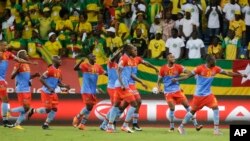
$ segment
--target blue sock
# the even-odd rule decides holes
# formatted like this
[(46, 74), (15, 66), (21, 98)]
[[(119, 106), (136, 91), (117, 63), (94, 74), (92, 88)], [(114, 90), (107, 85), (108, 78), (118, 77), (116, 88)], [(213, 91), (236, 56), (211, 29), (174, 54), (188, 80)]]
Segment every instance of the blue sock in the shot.
[(17, 107), (12, 109), (11, 108), (10, 112), (17, 112), (22, 113), (20, 112), (25, 112), (25, 111), (24, 107)]
[(2, 112), (1, 113), (3, 120), (8, 120), (7, 116), (8, 108), (8, 103), (6, 103), (2, 102), (1, 106), (1, 110)]
[(133, 116), (133, 124), (137, 124), (138, 122), (139, 114), (138, 113), (134, 113)]
[(133, 107), (131, 106), (128, 111), (124, 122), (123, 125), (123, 126), (127, 127), (128, 125), (128, 124), (132, 118), (133, 115), (136, 109), (136, 107)]
[(106, 128), (104, 127), (108, 124), (108, 120), (110, 116), (110, 109), (106, 116), (103, 120), (102, 124), (99, 126), (102, 128)]
[(168, 114), (170, 122), (170, 128), (174, 128), (174, 111), (170, 110), (170, 112)]
[[(195, 117), (193, 116), (191, 120), (192, 120), (194, 126), (198, 126), (198, 123)], [(185, 108), (188, 113), (191, 109), (190, 107), (190, 105), (189, 107)]]
[(56, 113), (55, 111), (51, 110), (48, 114), (47, 116), (46, 123), (49, 123), (54, 120)]
[(18, 118), (15, 124), (16, 126), (21, 124), (26, 118), (25, 112), (21, 112), (21, 113)]
[(36, 111), (36, 113), (42, 114), (46, 114), (46, 108), (42, 107), (40, 108), (38, 108), (34, 111)]
[(215, 129), (218, 129), (219, 123), (219, 110), (217, 109), (212, 111), (214, 112), (214, 116), (213, 114), (214, 125)]
[(192, 113), (188, 112), (185, 116), (180, 126), (184, 126), (188, 121), (191, 121), (189, 120), (193, 117)]
[(81, 122), (82, 124), (86, 124), (87, 121), (90, 113), (92, 111), (89, 111), (86, 107), (82, 109), (80, 113), (81, 115), (85, 115), (84, 116)]
[(112, 123), (112, 125), (115, 120), (117, 116), (118, 110), (119, 112), (119, 108), (117, 107), (115, 107), (113, 106), (110, 111), (109, 122), (110, 123)]

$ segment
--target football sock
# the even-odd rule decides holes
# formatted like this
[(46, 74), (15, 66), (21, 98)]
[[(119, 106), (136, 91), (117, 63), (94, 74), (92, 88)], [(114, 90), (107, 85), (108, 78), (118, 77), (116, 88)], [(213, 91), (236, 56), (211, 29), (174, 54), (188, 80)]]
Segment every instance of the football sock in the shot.
[(86, 108), (82, 109), (83, 110), (79, 113), (82, 115), (84, 115), (84, 116), (81, 122), (82, 124), (86, 124), (87, 121), (90, 113), (92, 111), (90, 111)]
[(41, 114), (46, 114), (46, 108), (43, 107), (35, 109), (35, 112)]
[(214, 129), (218, 129), (219, 121), (219, 110), (217, 109), (212, 111), (214, 112), (214, 116), (213, 114), (214, 125)]
[(6, 103), (2, 102), (1, 107), (2, 111), (1, 109), (2, 112), (1, 113), (3, 120), (8, 120), (7, 116), (8, 108), (8, 103)]
[(167, 114), (169, 114), (168, 117), (169, 115), (170, 124), (170, 128), (174, 128), (174, 111), (173, 110), (169, 110), (171, 111)]
[(48, 113), (46, 121), (46, 123), (51, 123), (49, 122), (53, 121), (54, 117), (55, 119), (56, 112), (52, 110)]
[(110, 123), (112, 123), (112, 125), (115, 120), (117, 116), (118, 110), (119, 112), (119, 108), (117, 107), (115, 107), (113, 106), (110, 111), (109, 122)]
[(123, 125), (124, 126), (128, 126), (128, 124), (132, 118), (133, 115), (136, 109), (136, 108), (131, 106), (128, 111), (126, 116), (125, 121)]
[(133, 124), (137, 124), (138, 122), (139, 114), (138, 113), (134, 113), (133, 116)]

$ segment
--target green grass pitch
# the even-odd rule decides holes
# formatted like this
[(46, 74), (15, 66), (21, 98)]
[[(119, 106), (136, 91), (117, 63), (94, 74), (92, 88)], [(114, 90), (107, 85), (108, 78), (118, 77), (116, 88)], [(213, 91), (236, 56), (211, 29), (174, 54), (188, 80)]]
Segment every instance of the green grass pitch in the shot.
[(13, 129), (9, 128), (0, 127), (0, 141), (229, 141), (229, 129), (222, 129), (223, 135), (219, 136), (213, 135), (213, 128), (204, 128), (198, 132), (193, 128), (186, 128), (187, 134), (185, 135), (181, 135), (176, 131), (172, 133), (167, 132), (168, 128), (144, 127), (142, 132), (136, 132), (132, 134), (126, 133), (119, 130), (118, 129), (118, 133), (107, 133), (103, 131), (100, 131), (98, 127), (88, 127), (84, 130), (81, 131), (75, 128), (68, 126), (51, 126), (51, 130), (44, 130), (39, 126), (23, 126), (24, 130)]

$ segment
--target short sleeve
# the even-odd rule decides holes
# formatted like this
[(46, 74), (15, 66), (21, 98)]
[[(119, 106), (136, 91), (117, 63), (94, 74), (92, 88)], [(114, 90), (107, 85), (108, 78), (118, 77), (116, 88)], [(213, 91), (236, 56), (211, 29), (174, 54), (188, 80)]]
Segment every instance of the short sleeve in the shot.
[(81, 71), (83, 72), (87, 72), (88, 70), (87, 64), (85, 63), (81, 63), (80, 66), (79, 66)]
[(178, 65), (178, 71), (180, 74), (184, 72), (185, 71), (185, 67), (181, 65)]
[(162, 66), (160, 69), (159, 74), (160, 77), (164, 77), (164, 68), (166, 67)]
[(128, 63), (128, 58), (127, 58), (123, 56), (123, 57), (120, 58), (119, 63), (119, 67), (123, 67), (127, 65)]
[(202, 68), (199, 66), (195, 68), (192, 72), (194, 75), (198, 74), (199, 76), (201, 74)]
[(220, 73), (224, 70), (220, 67), (216, 66), (215, 70), (217, 75), (217, 73)]

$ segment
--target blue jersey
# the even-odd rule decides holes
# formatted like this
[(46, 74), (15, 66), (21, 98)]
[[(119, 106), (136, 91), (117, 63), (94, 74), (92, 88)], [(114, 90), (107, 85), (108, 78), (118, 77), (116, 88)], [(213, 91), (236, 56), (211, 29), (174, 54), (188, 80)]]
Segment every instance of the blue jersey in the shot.
[[(132, 68), (132, 62), (130, 57), (125, 54), (120, 58), (118, 65), (118, 67), (121, 67), (122, 68), (121, 77), (123, 84), (127, 89), (129, 86), (129, 82), (131, 78), (132, 71), (131, 66)], [(117, 79), (115, 83), (115, 87), (121, 87), (120, 81)]]
[(15, 78), (16, 82), (16, 91), (17, 93), (21, 93), (30, 92), (30, 79), (31, 77), (30, 72), (30, 68), (28, 64), (20, 64), (16, 64), (14, 68), (15, 69), (20, 65), (19, 70), (18, 68), (18, 73)]
[(80, 66), (80, 68), (82, 72), (82, 83), (81, 94), (96, 94), (96, 90), (97, 86), (98, 75), (104, 74), (105, 71), (103, 69), (100, 65), (96, 64), (92, 65), (88, 63), (82, 63)]
[(14, 57), (14, 55), (10, 52), (6, 51), (4, 52), (3, 52), (2, 56), (2, 60), (0, 60), (0, 81), (4, 81), (6, 77), (6, 73), (8, 68), (8, 60), (15, 58)]
[[(48, 86), (54, 90), (56, 89), (61, 78), (61, 70), (54, 67), (55, 66), (51, 66), (47, 69), (46, 74), (45, 78), (46, 77), (45, 81)], [(51, 93), (46, 86), (43, 86), (42, 89), (45, 93), (50, 94), (51, 94)]]
[(118, 64), (114, 62), (108, 62), (107, 67), (108, 78), (108, 82), (107, 87), (110, 88), (115, 88), (115, 82), (118, 78), (117, 73)]
[(197, 67), (191, 72), (196, 75), (196, 88), (195, 95), (198, 96), (206, 96), (212, 94), (211, 91), (211, 85), (215, 75), (218, 73), (221, 73), (223, 71), (220, 67), (216, 66), (209, 68), (205, 65), (201, 65)]
[(162, 66), (159, 73), (159, 78), (160, 76), (163, 80), (164, 88), (164, 93), (170, 93), (175, 92), (180, 90), (179, 83), (180, 82), (172, 82), (173, 77), (174, 78), (178, 78), (179, 77), (181, 73), (183, 73), (185, 69), (184, 68), (183, 66), (178, 64), (175, 64), (171, 67), (170, 67), (167, 65)]

